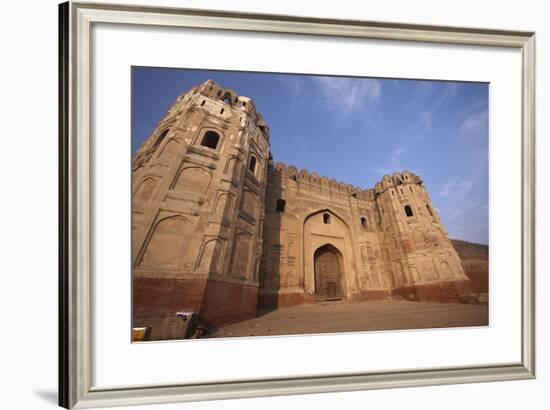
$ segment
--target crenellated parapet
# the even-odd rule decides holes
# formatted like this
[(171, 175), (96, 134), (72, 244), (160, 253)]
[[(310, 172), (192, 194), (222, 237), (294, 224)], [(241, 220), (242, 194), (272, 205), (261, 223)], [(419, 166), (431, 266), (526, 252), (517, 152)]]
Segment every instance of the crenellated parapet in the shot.
[(397, 172), (390, 175), (385, 175), (380, 181), (376, 183), (374, 188), (376, 195), (380, 195), (385, 191), (390, 188), (394, 188), (403, 185), (412, 184), (421, 185), (423, 181), (420, 177), (413, 173), (409, 171), (405, 171), (401, 173)]
[(243, 114), (246, 114), (250, 119), (251, 123), (257, 126), (268, 142), (269, 140), (269, 128), (261, 115), (257, 110), (251, 98), (244, 96), (240, 96), (234, 91), (228, 88), (223, 88), (214, 81), (212, 80), (207, 80), (207, 81), (188, 92), (191, 96), (197, 95), (200, 101), (200, 96), (206, 97), (219, 103), (228, 105), (234, 110)]
[(305, 169), (298, 170), (294, 165), (287, 165), (281, 162), (277, 162), (276, 164), (271, 163), (268, 170), (272, 175), (291, 180), (299, 184), (305, 184), (315, 186), (338, 193), (352, 195), (356, 198), (360, 199), (369, 200), (374, 199), (374, 190), (365, 190), (361, 188), (344, 182), (338, 181), (333, 178), (330, 179), (326, 176), (322, 176), (315, 172), (310, 172)]
[(296, 166), (292, 165), (287, 165), (281, 162), (269, 164), (268, 172), (282, 178), (287, 178), (296, 182), (316, 186), (327, 189), (334, 192), (342, 193), (351, 195), (359, 200), (368, 201), (374, 201), (376, 197), (384, 192), (388, 189), (397, 187), (401, 185), (408, 185), (412, 184), (419, 185), (423, 183), (422, 178), (408, 170), (401, 173), (396, 172), (391, 175), (385, 175), (380, 181), (375, 184), (374, 188), (366, 189), (329, 178), (325, 176), (321, 176), (315, 172), (310, 172), (305, 169), (298, 170)]

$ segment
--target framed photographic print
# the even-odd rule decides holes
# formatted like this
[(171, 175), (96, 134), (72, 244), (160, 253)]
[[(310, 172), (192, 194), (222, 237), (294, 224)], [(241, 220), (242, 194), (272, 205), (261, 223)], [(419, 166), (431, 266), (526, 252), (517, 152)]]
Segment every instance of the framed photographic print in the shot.
[(534, 33), (164, 8), (68, 2), (60, 5), (60, 405), (68, 408), (140, 404), (534, 378)]

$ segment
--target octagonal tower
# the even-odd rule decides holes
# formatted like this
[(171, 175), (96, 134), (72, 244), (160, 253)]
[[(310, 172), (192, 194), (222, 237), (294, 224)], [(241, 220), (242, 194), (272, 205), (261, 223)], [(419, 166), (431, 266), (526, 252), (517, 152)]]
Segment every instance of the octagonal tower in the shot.
[(134, 326), (147, 326), (153, 329), (152, 339), (165, 339), (181, 337), (181, 323), (176, 316), (177, 311), (194, 311), (205, 323), (215, 326), (255, 316), (257, 302), (259, 261), (261, 253), (267, 161), (269, 157), (269, 130), (251, 100), (209, 80), (180, 95), (153, 132), (135, 154), (132, 172), (133, 194), (132, 246)]
[(461, 294), (468, 290), (469, 280), (462, 267), (460, 259), (433, 205), (420, 177), (410, 172), (406, 171), (385, 176), (375, 187), (377, 208), (380, 214), (380, 229), (383, 233), (382, 252), (386, 269), (391, 279), (392, 295), (413, 299), (431, 301), (458, 301)]

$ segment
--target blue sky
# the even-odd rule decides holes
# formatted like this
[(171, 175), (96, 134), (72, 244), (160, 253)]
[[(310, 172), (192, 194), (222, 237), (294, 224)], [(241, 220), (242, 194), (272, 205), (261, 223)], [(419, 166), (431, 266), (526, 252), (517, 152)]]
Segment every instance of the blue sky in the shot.
[(208, 79), (213, 79), (225, 88), (232, 88), (237, 94), (251, 97), (270, 128), (271, 146), (274, 160), (365, 188), (371, 188), (385, 174), (409, 170), (421, 176), (451, 237), (481, 243), (488, 244), (488, 83), (477, 83), (338, 77), (134, 67), (132, 79), (132, 147), (133, 153), (150, 134), (179, 94)]

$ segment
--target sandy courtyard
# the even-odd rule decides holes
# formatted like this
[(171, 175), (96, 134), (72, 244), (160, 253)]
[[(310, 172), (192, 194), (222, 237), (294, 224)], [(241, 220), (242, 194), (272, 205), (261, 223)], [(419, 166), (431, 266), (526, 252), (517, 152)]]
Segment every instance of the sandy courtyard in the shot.
[(266, 312), (255, 318), (222, 327), (210, 337), (260, 336), (275, 335), (359, 331), (412, 329), (471, 326), (483, 326), (488, 325), (488, 305), (483, 305), (436, 303), (424, 303), (395, 300), (384, 300), (380, 301), (348, 302), (329, 302), (296, 306)]

